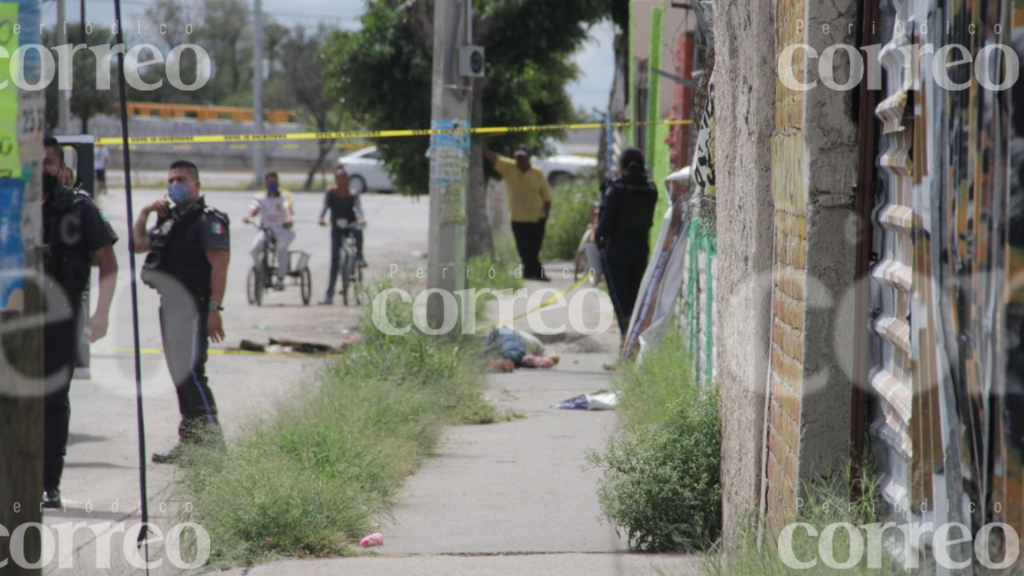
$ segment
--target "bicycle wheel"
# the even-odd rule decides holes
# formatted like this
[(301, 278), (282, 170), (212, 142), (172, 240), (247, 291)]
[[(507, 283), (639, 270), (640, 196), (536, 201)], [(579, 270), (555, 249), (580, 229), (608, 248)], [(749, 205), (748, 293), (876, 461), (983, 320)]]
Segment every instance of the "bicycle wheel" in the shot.
[(589, 265), (586, 253), (586, 246), (589, 240), (590, 235), (589, 228), (583, 236), (578, 247), (575, 258), (575, 263), (574, 280), (580, 280), (585, 275), (589, 274)]
[(310, 302), (312, 293), (312, 287), (311, 274), (307, 265), (300, 273), (299, 280), (303, 304), (308, 306)]
[(255, 267), (252, 267), (248, 273), (246, 290), (247, 292), (247, 300), (250, 305), (255, 303), (256, 301), (257, 272)]

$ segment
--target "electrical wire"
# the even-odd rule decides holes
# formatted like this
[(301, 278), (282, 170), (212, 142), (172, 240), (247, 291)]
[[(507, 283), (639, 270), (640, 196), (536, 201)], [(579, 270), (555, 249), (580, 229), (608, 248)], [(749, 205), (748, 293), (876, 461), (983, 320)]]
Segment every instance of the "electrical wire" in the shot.
[[(141, 499), (140, 506), (142, 525), (136, 544), (137, 548), (144, 547), (145, 573), (149, 576), (149, 543), (147, 538), (149, 527), (146, 446), (142, 389), (140, 343), (138, 312), (138, 297), (134, 234), (128, 232), (131, 303), (135, 352), (134, 357), (138, 443), (140, 495)], [(133, 218), (131, 174), (127, 104), (124, 51), (117, 53), (119, 64), (118, 68), (121, 122), (123, 147), (123, 163), (125, 178), (127, 222), (131, 225)], [(114, 0), (115, 16), (117, 21), (121, 21), (121, 0)], [(123, 46), (124, 42), (122, 27), (118, 27), (116, 34), (118, 44)]]

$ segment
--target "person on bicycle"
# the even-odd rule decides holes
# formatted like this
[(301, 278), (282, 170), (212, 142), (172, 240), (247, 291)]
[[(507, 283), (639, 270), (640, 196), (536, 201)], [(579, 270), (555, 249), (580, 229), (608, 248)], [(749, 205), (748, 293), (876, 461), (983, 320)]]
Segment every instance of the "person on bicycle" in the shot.
[(658, 190), (648, 178), (643, 153), (637, 148), (627, 148), (620, 156), (620, 176), (609, 185), (603, 197), (596, 235), (597, 244), (603, 248), (603, 258), (604, 270), (622, 335), (625, 337), (647, 265), (649, 254), (649, 237), (658, 198)]
[(366, 222), (359, 194), (349, 188), (349, 177), (344, 168), (338, 167), (335, 172), (335, 186), (328, 190), (325, 195), (323, 208), (319, 218), (319, 226), (328, 226), (325, 218), (329, 211), (331, 226), (331, 271), (327, 290), (320, 304), (327, 305), (332, 303), (340, 265), (340, 253), (346, 237), (352, 233), (356, 242), (358, 266), (363, 267), (367, 266), (363, 253), (363, 234), (361, 226), (365, 226)]
[(250, 206), (250, 212), (242, 221), (248, 225), (258, 213), (261, 219), (261, 229), (253, 241), (251, 252), (254, 264), (257, 268), (261, 265), (262, 255), (267, 239), (267, 229), (276, 238), (276, 250), (278, 266), (275, 272), (275, 288), (283, 290), (283, 278), (289, 271), (289, 248), (295, 237), (293, 226), (293, 207), (290, 191), (280, 188), (278, 173), (269, 170), (265, 175), (266, 190), (255, 195)]

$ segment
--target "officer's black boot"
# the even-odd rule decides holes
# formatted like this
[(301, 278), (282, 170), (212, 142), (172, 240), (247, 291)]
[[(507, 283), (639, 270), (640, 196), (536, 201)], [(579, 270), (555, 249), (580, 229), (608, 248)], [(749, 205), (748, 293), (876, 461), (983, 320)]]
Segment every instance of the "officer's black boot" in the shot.
[(44, 489), (42, 500), (42, 507), (49, 509), (58, 509), (62, 507), (62, 501), (61, 494), (58, 488), (54, 487)]

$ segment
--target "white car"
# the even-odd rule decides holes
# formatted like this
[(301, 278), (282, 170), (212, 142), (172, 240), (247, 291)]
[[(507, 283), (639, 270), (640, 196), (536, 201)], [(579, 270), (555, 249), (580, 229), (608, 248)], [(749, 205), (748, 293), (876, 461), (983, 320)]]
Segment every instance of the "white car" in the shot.
[(390, 192), (396, 190), (383, 164), (381, 155), (376, 146), (371, 146), (341, 157), (337, 160), (337, 166), (345, 169), (350, 178), (350, 187), (360, 194), (369, 190)]
[[(369, 190), (389, 192), (395, 189), (376, 146), (371, 146), (341, 157), (337, 160), (337, 165), (345, 169), (350, 178), (350, 187), (359, 193)], [(533, 164), (542, 171), (552, 187), (577, 179), (595, 175), (597, 170), (597, 158), (569, 154), (561, 142), (549, 141), (545, 144), (556, 151), (555, 155), (543, 158), (537, 157), (533, 159)]]
[(581, 178), (596, 176), (598, 163), (596, 158), (570, 154), (566, 148), (561, 142), (546, 139), (545, 144), (547, 148), (554, 150), (555, 154), (547, 157), (535, 157), (531, 162), (543, 172), (549, 183), (553, 187)]

